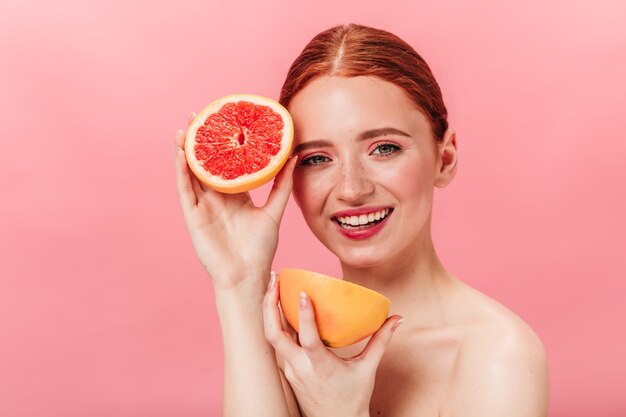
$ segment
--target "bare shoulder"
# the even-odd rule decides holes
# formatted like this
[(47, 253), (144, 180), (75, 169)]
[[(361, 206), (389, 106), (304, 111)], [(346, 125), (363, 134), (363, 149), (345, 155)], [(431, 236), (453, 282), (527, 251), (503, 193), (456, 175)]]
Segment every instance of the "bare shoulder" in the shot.
[(458, 354), (448, 404), (452, 415), (475, 416), (543, 417), (547, 415), (549, 392), (548, 363), (545, 348), (537, 334), (519, 317), (500, 303), (470, 287), (465, 289), (473, 317), (472, 323), (466, 326), (466, 336)]

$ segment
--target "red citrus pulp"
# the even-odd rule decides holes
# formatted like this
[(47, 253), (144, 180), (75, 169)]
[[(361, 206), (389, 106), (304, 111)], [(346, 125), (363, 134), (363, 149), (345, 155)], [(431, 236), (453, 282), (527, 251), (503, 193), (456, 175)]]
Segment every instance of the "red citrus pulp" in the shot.
[(192, 121), (187, 131), (185, 143), (185, 152), (188, 164), (197, 178), (207, 186), (221, 192), (228, 193), (244, 192), (262, 185), (274, 178), (286, 162), (291, 150), (293, 139), (293, 122), (287, 110), (273, 99), (253, 94), (234, 94), (217, 99), (204, 108)]

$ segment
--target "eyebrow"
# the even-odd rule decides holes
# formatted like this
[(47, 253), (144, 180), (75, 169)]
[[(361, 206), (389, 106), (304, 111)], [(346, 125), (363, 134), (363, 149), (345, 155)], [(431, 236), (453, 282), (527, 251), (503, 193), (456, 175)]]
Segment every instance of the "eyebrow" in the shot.
[[(411, 137), (409, 134), (401, 130), (391, 127), (384, 127), (382, 128), (372, 129), (361, 132), (357, 137), (357, 141), (361, 141), (390, 134), (403, 136), (407, 137)], [(328, 140), (324, 139), (318, 139), (298, 144), (293, 151), (293, 155), (303, 151), (311, 148), (320, 147), (328, 147), (332, 146), (332, 142)]]

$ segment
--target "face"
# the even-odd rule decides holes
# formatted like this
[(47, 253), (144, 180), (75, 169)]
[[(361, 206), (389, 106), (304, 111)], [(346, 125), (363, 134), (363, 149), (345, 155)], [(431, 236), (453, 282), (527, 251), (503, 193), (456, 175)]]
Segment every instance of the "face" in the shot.
[(339, 257), (342, 263), (358, 267), (371, 267), (410, 256), (425, 240), (430, 240), (430, 217), (434, 186), (438, 180), (438, 147), (427, 118), (419, 111), (400, 88), (393, 84), (373, 76), (349, 77), (323, 76), (313, 80), (292, 99), (288, 108), (294, 120), (295, 134), (294, 154), (299, 155), (294, 175), (294, 196), (308, 225), (320, 241)]

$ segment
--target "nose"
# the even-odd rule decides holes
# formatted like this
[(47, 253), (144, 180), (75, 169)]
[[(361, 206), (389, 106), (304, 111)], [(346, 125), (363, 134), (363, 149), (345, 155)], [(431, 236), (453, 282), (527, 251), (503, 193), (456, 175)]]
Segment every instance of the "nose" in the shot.
[(340, 165), (336, 187), (336, 195), (339, 200), (353, 204), (357, 204), (363, 201), (374, 192), (375, 187), (370, 174), (364, 165), (356, 158), (343, 161)]

